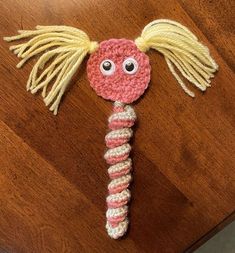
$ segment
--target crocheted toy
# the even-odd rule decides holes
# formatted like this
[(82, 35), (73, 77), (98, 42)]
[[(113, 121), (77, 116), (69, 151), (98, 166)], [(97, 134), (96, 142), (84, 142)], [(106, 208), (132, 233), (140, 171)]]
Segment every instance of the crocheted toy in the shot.
[[(136, 115), (133, 109), (129, 104), (136, 100), (143, 94), (149, 83), (151, 69), (148, 56), (144, 53), (150, 49), (154, 49), (163, 54), (169, 69), (185, 92), (194, 98), (194, 93), (188, 89), (180, 77), (179, 73), (203, 92), (210, 86), (210, 79), (218, 68), (217, 64), (210, 56), (208, 48), (201, 44), (193, 33), (184, 26), (174, 21), (163, 19), (150, 22), (142, 32), (141, 36), (134, 41), (126, 39), (110, 39), (100, 43), (90, 40), (86, 33), (78, 29), (66, 26), (38, 26), (32, 31), (19, 31), (19, 35), (11, 37), (5, 37), (5, 41), (11, 41), (31, 38), (27, 41), (9, 48), (22, 60), (16, 65), (19, 69), (27, 60), (36, 55), (41, 54), (30, 74), (27, 84), (27, 90), (34, 94), (41, 89), (46, 106), (50, 105), (50, 109), (56, 116), (60, 101), (72, 77), (79, 67), (87, 54), (91, 54), (87, 66), (87, 73), (90, 84), (97, 94), (105, 99), (114, 101), (113, 113), (108, 119), (110, 131), (104, 138), (108, 149), (103, 157), (110, 166), (108, 171), (111, 181), (108, 186), (108, 192), (107, 203), (108, 209), (106, 213), (107, 220), (106, 227), (109, 236), (116, 239), (124, 235), (128, 227), (128, 205), (131, 195), (128, 188), (131, 181), (132, 160), (129, 156), (131, 149), (129, 141), (133, 134), (131, 129), (136, 119)], [(178, 73), (175, 71), (174, 67), (178, 68)], [(52, 84), (49, 91), (47, 87)]]

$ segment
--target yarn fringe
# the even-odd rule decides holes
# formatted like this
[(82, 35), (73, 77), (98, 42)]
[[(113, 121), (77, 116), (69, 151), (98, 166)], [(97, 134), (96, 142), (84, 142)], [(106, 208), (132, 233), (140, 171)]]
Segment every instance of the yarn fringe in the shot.
[[(10, 37), (4, 37), (4, 40), (8, 42), (23, 39), (29, 39), (29, 40), (21, 44), (10, 46), (10, 50), (14, 52), (18, 57), (22, 59), (17, 65), (17, 68), (21, 68), (27, 60), (39, 54), (41, 55), (31, 72), (27, 84), (27, 90), (31, 91), (33, 94), (42, 89), (42, 94), (46, 106), (50, 105), (50, 111), (53, 111), (54, 115), (57, 114), (59, 105), (62, 97), (72, 77), (79, 67), (86, 55), (95, 51), (98, 47), (98, 43), (90, 40), (86, 33), (78, 29), (67, 26), (37, 26), (35, 30), (20, 30), (18, 35)], [(50, 83), (54, 82), (49, 92), (48, 87)]]
[(136, 39), (135, 42), (137, 46), (141, 51), (145, 52), (152, 48), (163, 54), (171, 72), (185, 92), (192, 97), (196, 95), (188, 89), (180, 77), (175, 70), (174, 65), (182, 75), (182, 76), (201, 90), (204, 91), (210, 86), (210, 78), (214, 77), (214, 73), (219, 67), (210, 55), (208, 48), (198, 41), (197, 37), (186, 27), (177, 22), (165, 19), (159, 19), (148, 24), (143, 30), (141, 36)]

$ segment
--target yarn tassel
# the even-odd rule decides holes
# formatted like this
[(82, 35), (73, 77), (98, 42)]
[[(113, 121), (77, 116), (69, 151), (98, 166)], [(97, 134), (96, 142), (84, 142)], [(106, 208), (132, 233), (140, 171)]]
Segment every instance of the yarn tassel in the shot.
[(107, 220), (106, 227), (108, 233), (111, 238), (117, 239), (125, 234), (128, 228), (128, 207), (127, 205), (129, 201), (131, 196), (130, 192), (128, 188), (130, 183), (132, 179), (131, 173), (132, 165), (132, 161), (129, 156), (131, 149), (130, 143), (128, 143), (133, 134), (131, 127), (133, 126), (136, 119), (136, 115), (132, 107), (119, 102), (114, 103), (113, 113), (108, 120), (111, 131), (106, 135), (105, 139), (106, 145), (108, 149), (104, 156), (105, 160), (110, 165), (108, 172), (111, 181), (108, 186), (108, 190), (109, 194), (107, 198), (107, 203), (108, 209), (106, 213)]
[(210, 79), (214, 77), (214, 72), (218, 71), (218, 66), (211, 56), (208, 48), (198, 41), (197, 37), (186, 27), (179, 23), (168, 19), (159, 19), (148, 24), (143, 30), (141, 36), (136, 39), (135, 42), (137, 46), (141, 51), (145, 52), (150, 49), (154, 49), (163, 54), (169, 69), (182, 88), (189, 96), (194, 97), (195, 95), (185, 84), (178, 73), (176, 72), (175, 67), (176, 67), (179, 73), (191, 83), (204, 92), (210, 85)]
[[(67, 26), (37, 26), (35, 30), (19, 30), (19, 35), (8, 37), (4, 37), (4, 40), (9, 42), (24, 39), (29, 39), (21, 44), (10, 46), (10, 50), (22, 60), (17, 64), (17, 68), (21, 68), (32, 57), (40, 55), (30, 74), (27, 84), (27, 90), (33, 94), (40, 90), (42, 91), (42, 95), (46, 106), (50, 105), (50, 111), (53, 111), (54, 115), (57, 114), (59, 105), (62, 97), (70, 81), (82, 62), (86, 55), (95, 51), (98, 47), (98, 43), (90, 40), (86, 33), (79, 29)], [(50, 90), (48, 92), (48, 87), (52, 82), (53, 84)]]

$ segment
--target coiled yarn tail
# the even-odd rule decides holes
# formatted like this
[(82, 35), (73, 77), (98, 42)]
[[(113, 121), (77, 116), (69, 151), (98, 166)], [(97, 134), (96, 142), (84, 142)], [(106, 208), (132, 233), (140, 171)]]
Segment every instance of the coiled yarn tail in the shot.
[(108, 186), (109, 194), (107, 198), (107, 203), (108, 209), (106, 213), (107, 220), (106, 227), (108, 233), (110, 237), (117, 239), (125, 234), (127, 230), (129, 221), (127, 217), (128, 213), (128, 208), (127, 204), (129, 201), (131, 196), (130, 192), (128, 188), (132, 178), (131, 174), (132, 162), (130, 157), (129, 159), (129, 154), (131, 150), (130, 144), (128, 143), (133, 134), (131, 127), (133, 126), (136, 119), (136, 115), (132, 107), (119, 102), (114, 103), (113, 113), (108, 120), (111, 131), (106, 135), (105, 139), (106, 145), (108, 149), (104, 156), (105, 160), (110, 166), (108, 170), (109, 176), (111, 180)]

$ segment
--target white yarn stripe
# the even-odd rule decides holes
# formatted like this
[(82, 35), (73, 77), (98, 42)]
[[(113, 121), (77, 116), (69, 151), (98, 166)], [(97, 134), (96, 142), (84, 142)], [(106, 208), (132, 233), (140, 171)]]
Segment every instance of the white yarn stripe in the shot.
[(114, 104), (115, 109), (116, 108), (121, 107), (122, 109), (125, 105), (125, 104), (119, 101), (115, 101)]
[(124, 129), (120, 129), (114, 130), (108, 133), (105, 137), (106, 140), (114, 139), (125, 138), (131, 138), (133, 134), (133, 133), (132, 129), (128, 128), (122, 128)]
[(121, 156), (127, 154), (131, 151), (131, 147), (130, 144), (126, 143), (128, 144), (124, 144), (120, 146), (107, 150), (107, 151), (104, 156), (105, 159), (109, 159), (109, 158)]
[(119, 178), (115, 179), (112, 180), (108, 185), (108, 189), (114, 189), (120, 186), (120, 185), (129, 184), (132, 178), (130, 174), (126, 174), (128, 175), (125, 175)]
[(131, 194), (129, 190), (127, 189), (124, 190), (120, 193), (112, 194), (110, 195), (106, 198), (107, 202), (116, 202), (129, 201), (129, 200), (131, 196)]
[(123, 216), (127, 213), (128, 209), (128, 208), (126, 205), (118, 208), (109, 208), (106, 213), (106, 217), (109, 218), (114, 218), (118, 217)]
[(118, 112), (113, 114), (109, 117), (108, 122), (111, 123), (112, 121), (121, 120), (134, 120), (132, 121), (136, 120), (136, 115), (132, 107), (131, 107), (127, 105), (126, 107), (125, 105), (125, 111), (123, 112)]
[(119, 172), (126, 168), (130, 168), (131, 170), (132, 162), (130, 158), (128, 158), (128, 159), (122, 162), (116, 164), (109, 167), (108, 172), (109, 174)]

